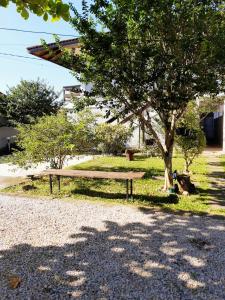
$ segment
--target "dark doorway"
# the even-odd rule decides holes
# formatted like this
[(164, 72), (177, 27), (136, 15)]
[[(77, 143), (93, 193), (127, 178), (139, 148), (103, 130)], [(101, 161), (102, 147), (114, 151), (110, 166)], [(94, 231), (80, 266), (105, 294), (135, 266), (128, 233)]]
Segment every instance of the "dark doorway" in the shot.
[(206, 138), (206, 142), (208, 146), (217, 146), (221, 147), (223, 143), (223, 117), (222, 113), (213, 113), (213, 112), (207, 115), (207, 116), (204, 120), (202, 126), (203, 124), (203, 129), (205, 133)]

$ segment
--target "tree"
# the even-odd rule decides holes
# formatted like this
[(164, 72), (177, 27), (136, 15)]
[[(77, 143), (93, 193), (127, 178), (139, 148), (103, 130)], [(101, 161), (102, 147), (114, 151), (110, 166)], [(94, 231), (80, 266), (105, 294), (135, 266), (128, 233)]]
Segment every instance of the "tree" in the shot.
[(104, 124), (99, 124), (96, 129), (96, 138), (98, 142), (98, 150), (106, 154), (112, 154), (117, 155), (118, 153), (122, 153), (125, 150), (127, 142), (132, 135), (132, 130), (120, 124), (110, 124), (102, 123)]
[(93, 127), (93, 118), (87, 116), (87, 113), (81, 113), (75, 123), (70, 121), (67, 117), (65, 111), (60, 111), (57, 115), (45, 116), (39, 118), (35, 124), (22, 125), (18, 126), (18, 131), (17, 144), (23, 150), (15, 152), (14, 157), (14, 162), (19, 165), (25, 167), (29, 167), (33, 164), (37, 164), (43, 162), (49, 162), (52, 167), (60, 169), (62, 168), (68, 155), (73, 155), (77, 153), (84, 153), (93, 147), (94, 134), (92, 129)]
[[(123, 111), (125, 115), (131, 112), (135, 114), (147, 131), (152, 134), (157, 143), (163, 157), (165, 168), (165, 190), (173, 184), (172, 173), (172, 160), (174, 144), (174, 139), (177, 123), (183, 114), (189, 101), (203, 95), (215, 95), (224, 90), (225, 56), (224, 48), (225, 36), (225, 24), (224, 1), (174, 0), (161, 0), (157, 1), (141, 0), (132, 0), (128, 1), (120, 0), (101, 0), (88, 4), (84, 1), (83, 13), (79, 13), (73, 6), (74, 17), (71, 23), (80, 34), (80, 54), (74, 55), (71, 51), (67, 50), (64, 55), (65, 64), (73, 70), (75, 75), (83, 83), (93, 83), (93, 88), (90, 96), (99, 96), (99, 106), (103, 105)], [(164, 130), (163, 139), (158, 133), (154, 125), (154, 118), (155, 114), (159, 118)]]
[(35, 81), (30, 81), (22, 80), (17, 86), (10, 88), (6, 94), (6, 97), (0, 98), (0, 112), (8, 121), (11, 125), (15, 125), (19, 123), (26, 124), (34, 122), (36, 118), (46, 115), (55, 114), (60, 107), (60, 103), (56, 101), (58, 97), (54, 90), (45, 83), (39, 80)]
[(201, 128), (200, 124), (200, 120), (199, 107), (195, 101), (189, 103), (187, 108), (183, 116), (177, 125), (182, 127), (177, 129), (176, 143), (185, 161), (184, 172), (189, 174), (189, 168), (197, 156), (202, 153), (206, 145), (206, 140), (205, 135)]
[(69, 11), (69, 5), (64, 3), (60, 0), (47, 0), (43, 1), (35, 0), (0, 0), (0, 7), (7, 7), (10, 3), (14, 3), (16, 6), (17, 10), (25, 20), (29, 18), (29, 11), (39, 16), (43, 16), (43, 18), (46, 22), (48, 20), (49, 16), (51, 16), (53, 20), (57, 20), (61, 18), (62, 18), (66, 21), (68, 21), (70, 16)]
[(4, 95), (4, 94), (0, 92), (0, 127), (3, 126), (9, 125), (8, 124), (8, 122), (5, 117), (5, 109), (7, 101), (6, 99), (6, 95)]

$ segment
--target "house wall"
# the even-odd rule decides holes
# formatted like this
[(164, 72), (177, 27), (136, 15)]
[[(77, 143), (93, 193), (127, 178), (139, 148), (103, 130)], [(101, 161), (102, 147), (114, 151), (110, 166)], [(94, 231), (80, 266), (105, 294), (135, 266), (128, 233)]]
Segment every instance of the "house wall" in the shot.
[(0, 149), (5, 148), (7, 146), (8, 142), (7, 137), (11, 137), (11, 143), (15, 141), (13, 140), (16, 138), (12, 138), (18, 133), (16, 129), (11, 127), (6, 127), (2, 126), (4, 127), (0, 127)]

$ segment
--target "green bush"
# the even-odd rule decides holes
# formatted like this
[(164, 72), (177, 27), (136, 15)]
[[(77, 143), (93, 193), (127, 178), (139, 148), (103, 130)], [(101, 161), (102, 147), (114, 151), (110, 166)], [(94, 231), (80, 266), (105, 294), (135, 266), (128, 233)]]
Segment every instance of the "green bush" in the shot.
[(200, 122), (199, 107), (195, 101), (191, 101), (188, 106), (184, 115), (181, 120), (179, 124), (179, 135), (177, 131), (176, 140), (176, 144), (178, 149), (182, 154), (185, 161), (184, 172), (187, 173), (189, 172), (189, 168), (197, 156), (202, 153), (206, 145), (206, 140), (205, 135), (200, 126)]
[(78, 114), (77, 120), (73, 122), (68, 119), (64, 111), (60, 111), (57, 115), (46, 116), (39, 118), (35, 124), (21, 125), (17, 128), (19, 132), (18, 137), (18, 144), (22, 151), (17, 151), (14, 155), (14, 162), (21, 166), (28, 167), (32, 164), (37, 164), (43, 162), (49, 162), (52, 168), (62, 168), (66, 160), (67, 156), (90, 151), (93, 147), (95, 138), (94, 135), (94, 128), (95, 128), (93, 116), (86, 111)]
[(96, 131), (96, 138), (98, 142), (97, 150), (105, 154), (110, 154), (117, 155), (122, 153), (125, 151), (126, 145), (129, 139), (132, 135), (132, 130), (120, 124), (101, 124), (97, 126)]

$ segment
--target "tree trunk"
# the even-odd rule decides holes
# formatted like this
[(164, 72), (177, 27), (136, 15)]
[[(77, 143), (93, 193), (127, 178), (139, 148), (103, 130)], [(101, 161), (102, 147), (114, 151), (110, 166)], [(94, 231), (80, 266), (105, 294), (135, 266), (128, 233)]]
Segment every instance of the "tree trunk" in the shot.
[(185, 160), (184, 173), (187, 174), (189, 173), (189, 162), (186, 160)]
[(173, 182), (172, 169), (172, 152), (170, 153), (166, 153), (166, 155), (164, 157), (165, 176), (164, 190), (166, 191), (173, 186)]
[(166, 150), (163, 156), (165, 169), (165, 178), (164, 189), (166, 192), (169, 188), (173, 187), (173, 175), (172, 164), (173, 152), (174, 144), (175, 124), (175, 120), (173, 117), (173, 122), (167, 127), (166, 125), (165, 134), (165, 148)]
[(176, 119), (180, 117), (173, 113), (171, 118), (171, 122), (168, 121), (168, 118), (163, 119), (161, 118), (162, 122), (164, 123), (165, 133), (165, 143), (164, 145), (162, 144), (158, 134), (154, 128), (153, 128), (151, 120), (151, 117), (149, 113), (147, 113), (148, 120), (145, 119), (143, 115), (139, 112), (138, 114), (140, 122), (146, 126), (155, 139), (158, 146), (161, 152), (164, 161), (165, 173), (165, 179), (164, 190), (166, 191), (173, 186), (172, 164), (172, 160), (174, 143), (175, 128), (176, 123)]

